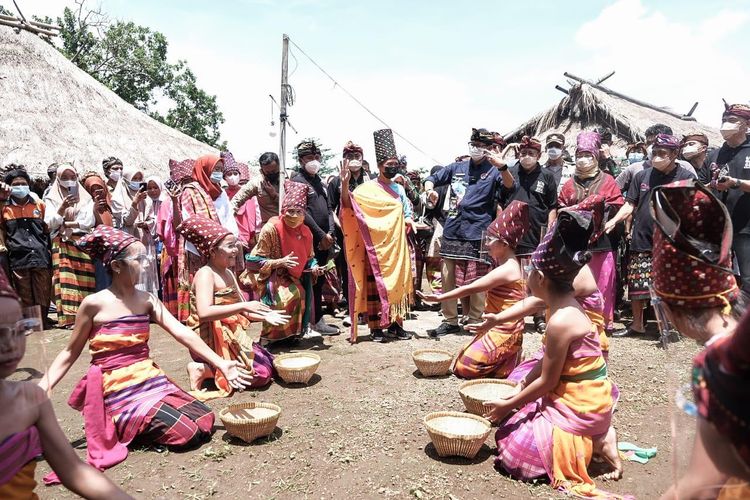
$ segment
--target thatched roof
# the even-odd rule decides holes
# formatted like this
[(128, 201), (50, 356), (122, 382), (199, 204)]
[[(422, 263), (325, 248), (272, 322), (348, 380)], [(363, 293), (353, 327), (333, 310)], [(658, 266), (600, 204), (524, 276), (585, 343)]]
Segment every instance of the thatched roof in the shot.
[(76, 161), (80, 169), (100, 169), (102, 159), (108, 156), (117, 156), (126, 164), (140, 165), (151, 174), (167, 175), (169, 158), (180, 160), (218, 151), (157, 121), (132, 106), (72, 63), (54, 48), (35, 35), (26, 31), (15, 32), (13, 28), (0, 25), (0, 164), (17, 163), (25, 165), (32, 175), (46, 177), (47, 166), (53, 162)]
[(600, 85), (584, 81), (574, 85), (568, 90), (568, 94), (555, 106), (535, 116), (504, 136), (510, 141), (517, 141), (524, 135), (537, 136), (543, 140), (549, 133), (556, 132), (564, 134), (566, 138), (566, 147), (575, 144), (576, 135), (582, 130), (589, 130), (600, 127), (607, 128), (612, 132), (614, 141), (618, 146), (645, 140), (644, 131), (652, 125), (659, 123), (670, 126), (677, 137), (696, 131), (704, 132), (712, 145), (718, 146), (724, 142), (717, 129), (699, 123), (692, 117), (680, 115), (666, 108), (660, 108), (623, 95)]

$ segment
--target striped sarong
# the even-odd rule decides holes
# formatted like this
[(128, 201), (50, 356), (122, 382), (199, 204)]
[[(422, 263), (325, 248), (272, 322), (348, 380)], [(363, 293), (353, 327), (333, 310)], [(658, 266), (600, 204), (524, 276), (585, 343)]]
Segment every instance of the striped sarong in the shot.
[(78, 250), (72, 242), (62, 241), (59, 236), (52, 241), (53, 287), (59, 327), (65, 327), (73, 325), (79, 307), (84, 298), (95, 291), (96, 287), (95, 276), (95, 267), (88, 254)]
[(37, 483), (34, 479), (34, 473), (36, 466), (35, 458), (42, 454), (41, 442), (36, 427), (32, 426), (23, 431), (7, 436), (0, 444), (0, 498), (6, 499), (17, 498), (38, 498), (32, 493)]

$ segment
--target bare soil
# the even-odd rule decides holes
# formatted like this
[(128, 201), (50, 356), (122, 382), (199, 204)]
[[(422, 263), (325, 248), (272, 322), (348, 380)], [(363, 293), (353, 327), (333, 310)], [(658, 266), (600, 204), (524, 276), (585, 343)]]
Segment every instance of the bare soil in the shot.
[[(452, 376), (425, 379), (418, 374), (410, 356), (414, 349), (436, 346), (455, 352), (469, 339), (469, 335), (450, 335), (437, 341), (425, 338), (382, 344), (371, 343), (362, 326), (360, 342), (352, 347), (343, 335), (302, 342), (293, 351), (311, 350), (321, 355), (322, 363), (308, 386), (288, 386), (276, 382), (265, 390), (235, 394), (232, 398), (208, 402), (216, 412), (230, 403), (255, 400), (280, 404), (283, 413), (274, 435), (248, 445), (229, 436), (218, 419), (213, 441), (198, 449), (181, 453), (152, 448), (131, 450), (128, 460), (105, 473), (137, 498), (374, 498), (415, 499), (560, 498), (547, 484), (522, 484), (494, 470), (494, 431), (475, 459), (439, 458), (421, 421), (431, 411), (464, 410), (458, 391), (460, 380)], [(604, 490), (654, 499), (669, 486), (679, 466), (689, 453), (695, 424), (674, 406), (675, 387), (688, 380), (690, 359), (699, 348), (685, 338), (664, 351), (653, 338), (626, 338), (612, 340), (609, 374), (619, 387), (622, 395), (614, 417), (619, 440), (659, 449), (657, 456), (645, 465), (625, 461), (622, 481), (597, 484)], [(85, 353), (53, 393), (53, 401), (61, 426), (80, 455), (85, 458), (85, 437), (81, 415), (66, 404), (69, 393), (86, 369), (90, 357)], [(185, 364), (189, 359), (187, 351), (160, 328), (153, 326), (151, 344), (152, 357), (181, 387), (187, 387)], [(42, 367), (41, 348), (32, 342), (16, 378), (21, 380)], [(45, 333), (45, 359), (49, 362), (65, 344), (70, 333), (61, 329)], [(440, 324), (440, 316), (434, 312), (417, 312), (418, 320), (406, 321), (406, 328), (421, 333)], [(40, 498), (73, 498), (63, 487), (37, 487)], [(534, 353), (540, 346), (541, 335), (528, 331), (524, 340), (525, 353)], [(45, 461), (37, 469), (37, 481), (50, 470)], [(673, 457), (673, 443), (679, 448)]]

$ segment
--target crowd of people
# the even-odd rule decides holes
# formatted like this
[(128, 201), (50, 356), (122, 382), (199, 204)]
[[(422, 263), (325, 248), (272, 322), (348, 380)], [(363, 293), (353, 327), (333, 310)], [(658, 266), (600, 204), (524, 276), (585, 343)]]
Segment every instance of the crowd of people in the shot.
[[(371, 342), (384, 342), (469, 333), (472, 339), (457, 354), (452, 372), (460, 378), (507, 378), (519, 384), (515, 396), (488, 404), (487, 418), (497, 423), (498, 466), (519, 480), (548, 479), (553, 487), (584, 497), (610, 496), (596, 487), (588, 468), (595, 456), (607, 465), (606, 479), (620, 479), (622, 468), (612, 416), (620, 394), (607, 369), (613, 336), (646, 335), (649, 303), (682, 334), (708, 346), (694, 361), (693, 380), (699, 415), (696, 442), (689, 473), (664, 495), (668, 498), (701, 498), (708, 489), (750, 479), (750, 421), (745, 401), (750, 364), (750, 319), (742, 319), (750, 286), (750, 106), (732, 104), (722, 115), (723, 144), (711, 144), (702, 132), (676, 137), (667, 125), (655, 124), (645, 132), (645, 142), (628, 145), (619, 156), (607, 130), (581, 131), (570, 146), (559, 132), (507, 144), (501, 134), (483, 128), (471, 129), (467, 154), (420, 177), (397, 152), (391, 130), (374, 132), (375, 169), (368, 168), (362, 145), (345, 143), (338, 175), (321, 178), (321, 146), (308, 140), (297, 145), (298, 172), (288, 177), (275, 153), (262, 154), (256, 173), (228, 152), (171, 162), (166, 180), (110, 156), (102, 161), (102, 172), (81, 170), (68, 163), (49, 166), (49, 184), (43, 192), (31, 192), (32, 180), (22, 165), (7, 165), (0, 191), (0, 324), (1, 401), (14, 410), (0, 414), (0, 497), (33, 490), (34, 457), (43, 453), (55, 472), (44, 478), (90, 498), (127, 497), (98, 472), (125, 460), (131, 442), (148, 442), (177, 448), (198, 446), (210, 438), (215, 417), (205, 401), (268, 385), (274, 378), (272, 350), (288, 349), (301, 339), (341, 334), (324, 316), (345, 310), (350, 343), (357, 343), (359, 326), (367, 327)], [(38, 387), (8, 381), (26, 349), (21, 307), (40, 307), (44, 328), (71, 328), (68, 344), (57, 356)], [(78, 461), (58, 425), (46, 393), (62, 379), (87, 345), (93, 359), (85, 377), (77, 384), (68, 402), (84, 415), (88, 465)], [(151, 359), (148, 347), (150, 324), (155, 322), (187, 348), (188, 391), (177, 386)], [(438, 304), (443, 321), (435, 330), (411, 332), (403, 321)], [(545, 336), (541, 351), (523, 357), (524, 318)], [(615, 329), (629, 301), (633, 317), (627, 328)], [(260, 340), (255, 343), (246, 330), (250, 322), (260, 322)]]

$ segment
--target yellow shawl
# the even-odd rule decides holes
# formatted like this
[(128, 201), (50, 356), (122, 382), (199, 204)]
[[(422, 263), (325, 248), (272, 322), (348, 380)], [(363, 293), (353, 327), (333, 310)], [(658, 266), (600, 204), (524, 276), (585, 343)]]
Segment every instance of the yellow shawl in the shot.
[(413, 289), (410, 258), (406, 238), (403, 205), (398, 195), (388, 186), (378, 181), (370, 181), (359, 186), (351, 193), (352, 209), (342, 207), (340, 216), (349, 271), (349, 304), (352, 323), (350, 339), (356, 342), (358, 315), (367, 313), (367, 272), (373, 273), (382, 307), (381, 326), (386, 327), (399, 318), (403, 318), (408, 311)]

